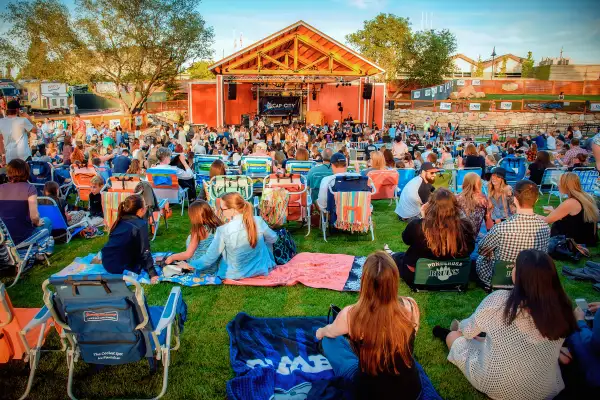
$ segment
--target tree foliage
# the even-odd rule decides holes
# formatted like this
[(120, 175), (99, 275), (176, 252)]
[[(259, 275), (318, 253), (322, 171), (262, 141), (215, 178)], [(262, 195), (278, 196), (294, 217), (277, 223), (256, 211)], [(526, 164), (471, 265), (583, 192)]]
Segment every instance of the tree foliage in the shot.
[(501, 62), (500, 71), (497, 76), (503, 78), (507, 76), (506, 74), (507, 72), (507, 62), (508, 58), (509, 57), (506, 56), (502, 57)]
[(215, 75), (207, 68), (214, 63), (212, 60), (201, 60), (194, 63), (185, 71), (190, 74), (190, 79), (201, 80), (205, 80), (214, 79)]
[(364, 28), (345, 37), (347, 42), (356, 50), (361, 54), (372, 60), (386, 71), (385, 78), (387, 81), (395, 79), (401, 73), (404, 63), (403, 59), (406, 47), (412, 36), (409, 19), (395, 16), (394, 14), (389, 14), (381, 13), (371, 20), (364, 21)]
[(477, 62), (476, 67), (473, 73), (473, 77), (479, 77), (479, 78), (483, 77), (484, 73), (484, 63), (480, 56), (479, 55)]
[(522, 77), (525, 78), (533, 78), (534, 76), (534, 60), (531, 51), (529, 51), (525, 60), (522, 60), (521, 73)]
[[(58, 0), (31, 0), (10, 3), (4, 17), (12, 23), (11, 36), (18, 38), (17, 49), (28, 49), (38, 40), (46, 46), (45, 54), (35, 51), (23, 52), (27, 53), (25, 66), (31, 64), (31, 57), (44, 57), (61, 73), (64, 80), (73, 83), (86, 84), (95, 94), (118, 101), (124, 112), (131, 112), (141, 107), (149, 96), (160, 87), (174, 79), (183, 69), (184, 62), (210, 57), (213, 38), (212, 28), (208, 27), (200, 14), (195, 10), (200, 0), (76, 0), (77, 10), (72, 16), (66, 6)], [(36, 77), (43, 79), (55, 78), (47, 75), (48, 71), (36, 71)], [(106, 81), (110, 85), (100, 85)]]
[(408, 74), (409, 80), (417, 82), (422, 86), (430, 86), (439, 84), (443, 82), (443, 77), (451, 75), (453, 70), (453, 61), (451, 56), (456, 50), (457, 46), (455, 37), (450, 31), (446, 30), (437, 31), (433, 30), (416, 32), (408, 44), (403, 70)]

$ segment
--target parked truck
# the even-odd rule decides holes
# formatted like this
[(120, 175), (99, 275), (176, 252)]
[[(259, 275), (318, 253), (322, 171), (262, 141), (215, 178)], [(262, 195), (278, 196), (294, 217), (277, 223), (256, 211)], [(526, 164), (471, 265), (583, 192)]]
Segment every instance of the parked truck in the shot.
[(29, 110), (38, 111), (57, 111), (67, 113), (69, 112), (69, 94), (67, 83), (54, 82), (26, 81), (21, 83), (21, 96), (22, 98), (21, 105)]

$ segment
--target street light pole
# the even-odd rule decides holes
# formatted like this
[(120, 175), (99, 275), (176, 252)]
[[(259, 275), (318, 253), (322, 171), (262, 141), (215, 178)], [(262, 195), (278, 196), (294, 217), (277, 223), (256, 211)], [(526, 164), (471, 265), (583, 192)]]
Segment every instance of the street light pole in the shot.
[(492, 73), (491, 77), (492, 81), (494, 79), (494, 75), (495, 59), (496, 54), (495, 51), (495, 46), (494, 46), (492, 54), (491, 53), (492, 59)]

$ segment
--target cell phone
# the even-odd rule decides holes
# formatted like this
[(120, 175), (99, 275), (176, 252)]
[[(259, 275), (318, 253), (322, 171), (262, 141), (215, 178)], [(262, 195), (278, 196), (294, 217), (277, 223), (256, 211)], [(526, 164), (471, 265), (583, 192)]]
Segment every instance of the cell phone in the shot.
[(577, 305), (584, 313), (584, 320), (589, 321), (594, 319), (594, 317), (593, 313), (589, 310), (589, 308), (588, 304), (586, 300), (579, 298), (581, 299), (576, 299), (575, 301)]

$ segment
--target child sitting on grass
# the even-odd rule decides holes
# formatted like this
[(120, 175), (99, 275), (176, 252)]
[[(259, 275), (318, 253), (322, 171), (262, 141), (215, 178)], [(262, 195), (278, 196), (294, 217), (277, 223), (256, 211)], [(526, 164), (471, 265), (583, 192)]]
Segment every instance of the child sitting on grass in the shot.
[(44, 191), (44, 196), (48, 197), (54, 200), (58, 206), (65, 222), (70, 226), (79, 223), (87, 217), (87, 212), (82, 210), (74, 211), (67, 212), (67, 202), (63, 199), (59, 198), (59, 184), (53, 181), (50, 181), (45, 183), (43, 191)]
[[(217, 228), (223, 224), (206, 201), (201, 200), (197, 200), (189, 206), (188, 213), (191, 225), (191, 231), (186, 242), (186, 251), (170, 255), (165, 259), (165, 264), (171, 264), (176, 261), (186, 261), (190, 262), (198, 259), (204, 255), (212, 242), (214, 234)], [(205, 273), (213, 273), (217, 270), (218, 260), (212, 267), (204, 270)]]
[(98, 175), (91, 179), (91, 192), (89, 196), (89, 212), (90, 224), (95, 226), (99, 226), (103, 225), (104, 221), (104, 214), (102, 206), (102, 200), (100, 191), (104, 185), (103, 179)]

